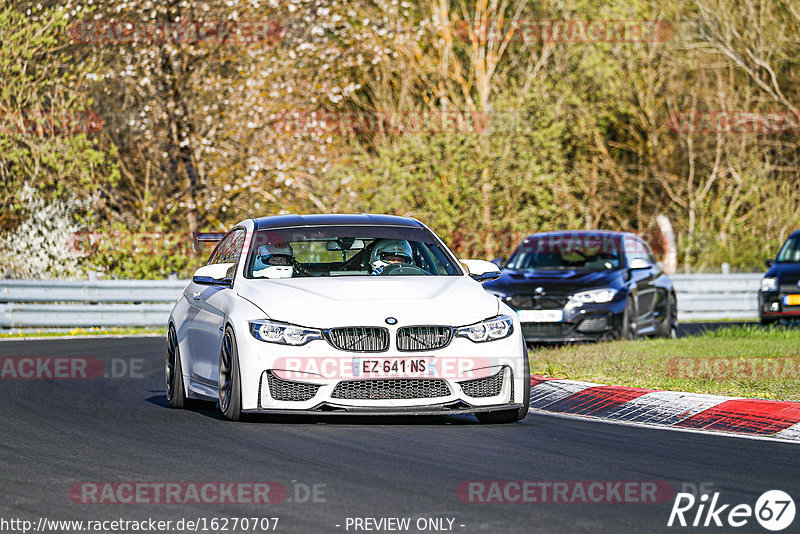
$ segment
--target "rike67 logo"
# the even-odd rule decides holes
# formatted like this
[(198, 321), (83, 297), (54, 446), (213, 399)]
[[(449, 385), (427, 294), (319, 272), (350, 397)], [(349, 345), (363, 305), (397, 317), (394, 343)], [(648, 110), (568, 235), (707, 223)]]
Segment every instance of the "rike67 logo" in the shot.
[(765, 529), (772, 531), (781, 531), (792, 525), (796, 512), (795, 503), (790, 495), (780, 490), (770, 490), (760, 495), (752, 507), (749, 503), (732, 504), (720, 502), (720, 492), (695, 494), (682, 492), (677, 494), (667, 523), (667, 527), (730, 527), (737, 528), (752, 524), (753, 519)]

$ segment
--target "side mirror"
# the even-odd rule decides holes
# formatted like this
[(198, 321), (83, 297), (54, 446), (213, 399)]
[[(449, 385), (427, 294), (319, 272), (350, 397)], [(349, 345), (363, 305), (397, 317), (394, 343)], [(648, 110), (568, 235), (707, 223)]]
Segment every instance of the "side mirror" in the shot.
[(228, 287), (232, 286), (233, 269), (236, 263), (222, 263), (220, 264), (214, 264), (201, 267), (194, 272), (193, 279), (194, 283), (206, 285), (219, 285)]
[(490, 261), (499, 268), (502, 269), (504, 262), (505, 261), (503, 257), (494, 258), (494, 259)]
[(652, 268), (652, 264), (644, 258), (635, 258), (630, 261), (629, 268), (632, 270), (640, 270)]
[(773, 264), (773, 260), (769, 259), (765, 261), (765, 264), (767, 268), (771, 268), (771, 267)]
[(475, 280), (479, 282), (484, 282), (497, 279), (501, 276), (498, 266), (491, 262), (483, 260), (477, 260), (463, 259), (460, 260), (462, 265), (466, 270), (468, 275)]

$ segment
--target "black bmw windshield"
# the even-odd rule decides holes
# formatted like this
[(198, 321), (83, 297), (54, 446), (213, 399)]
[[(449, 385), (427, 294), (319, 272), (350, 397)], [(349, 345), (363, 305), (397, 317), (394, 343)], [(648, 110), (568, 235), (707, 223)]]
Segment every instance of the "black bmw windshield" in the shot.
[(427, 276), (459, 276), (463, 274), (452, 257), (427, 230), (421, 228), (382, 226), (329, 226), (325, 225), (258, 230), (253, 237), (248, 254), (245, 277), (250, 278), (283, 278), (381, 275), (386, 276), (420, 275)]
[(509, 259), (505, 267), (509, 269), (520, 270), (569, 270), (594, 271), (615, 270), (620, 268), (621, 264), (619, 249), (616, 240), (602, 239), (595, 236), (572, 235), (560, 235), (552, 237), (548, 236), (524, 242)]
[(800, 237), (790, 237), (783, 245), (776, 259), (777, 262), (798, 263), (800, 262)]

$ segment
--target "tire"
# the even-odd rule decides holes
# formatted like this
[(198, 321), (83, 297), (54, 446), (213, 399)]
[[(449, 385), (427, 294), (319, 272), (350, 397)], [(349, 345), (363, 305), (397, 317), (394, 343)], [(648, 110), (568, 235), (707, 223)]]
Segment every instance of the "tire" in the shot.
[(664, 320), (659, 322), (656, 328), (656, 334), (658, 337), (669, 338), (677, 338), (677, 328), (678, 324), (677, 315), (677, 303), (674, 295), (670, 294), (667, 303)]
[(477, 413), (476, 418), (480, 424), (506, 424), (522, 420), (527, 416), (530, 404), (530, 365), (527, 350), (527, 346), (523, 344), (525, 355), (523, 367), (523, 376), (528, 377), (524, 391), (523, 398), (523, 407), (516, 409)]
[(768, 326), (776, 323), (779, 320), (772, 318), (766, 318), (762, 316), (761, 318), (760, 316), (760, 324), (763, 326)]
[(633, 299), (629, 297), (626, 302), (626, 306), (623, 314), (622, 323), (619, 329), (618, 339), (634, 340), (638, 339), (638, 335), (636, 331), (637, 327), (635, 319), (635, 311), (633, 303)]
[(220, 353), (218, 382), (220, 410), (226, 418), (232, 421), (237, 421), (241, 419), (241, 383), (238, 360), (238, 352), (234, 332), (229, 325), (225, 330)]
[(177, 340), (177, 336), (174, 328), (171, 324), (168, 329), (167, 340), (167, 350), (165, 366), (165, 373), (166, 395), (170, 405), (174, 408), (179, 409), (189, 408), (193, 406), (192, 400), (187, 398), (186, 396), (182, 373), (182, 365), (180, 355), (180, 349)]

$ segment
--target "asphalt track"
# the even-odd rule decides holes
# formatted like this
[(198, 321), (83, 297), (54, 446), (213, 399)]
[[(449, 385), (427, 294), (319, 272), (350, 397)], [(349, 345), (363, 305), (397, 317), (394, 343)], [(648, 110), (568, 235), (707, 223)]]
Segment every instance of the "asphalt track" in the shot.
[[(800, 501), (800, 445), (779, 442), (609, 424), (532, 413), (518, 425), (478, 426), (472, 417), (380, 418), (261, 417), (244, 423), (225, 422), (211, 405), (191, 412), (170, 409), (165, 401), (162, 372), (164, 344), (161, 338), (124, 338), (116, 339), (65, 339), (0, 342), (0, 357), (90, 357), (102, 360), (105, 374), (114, 371), (125, 376), (78, 380), (1, 379), (2, 409), (0, 413), (0, 519), (162, 519), (167, 520), (253, 516), (280, 517), (277, 532), (357, 532), (344, 529), (348, 517), (412, 517), (454, 517), (453, 532), (588, 532), (732, 531), (728, 528), (666, 528), (673, 499), (658, 504), (556, 503), (473, 503), (460, 501), (455, 490), (465, 481), (664, 481), (678, 492), (686, 483), (721, 492), (720, 502), (753, 504), (764, 490), (781, 489)], [(280, 504), (78, 504), (69, 499), (70, 486), (84, 481), (205, 482), (278, 482), (287, 488), (288, 499)], [(316, 484), (323, 491), (314, 502), (296, 502), (304, 487)], [(753, 519), (737, 532), (766, 532)], [(786, 532), (798, 532), (799, 516)]]

